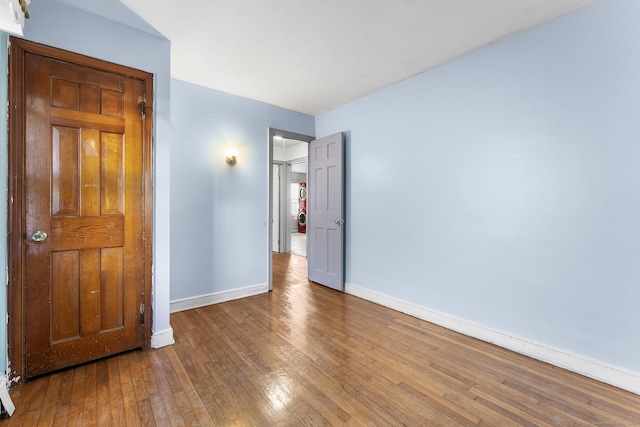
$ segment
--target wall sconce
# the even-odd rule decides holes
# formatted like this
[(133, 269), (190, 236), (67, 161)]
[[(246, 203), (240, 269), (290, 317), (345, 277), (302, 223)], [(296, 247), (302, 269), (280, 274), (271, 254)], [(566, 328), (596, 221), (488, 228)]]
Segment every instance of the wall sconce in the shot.
[(237, 150), (229, 150), (227, 153), (226, 158), (226, 162), (231, 165), (235, 165), (237, 162)]

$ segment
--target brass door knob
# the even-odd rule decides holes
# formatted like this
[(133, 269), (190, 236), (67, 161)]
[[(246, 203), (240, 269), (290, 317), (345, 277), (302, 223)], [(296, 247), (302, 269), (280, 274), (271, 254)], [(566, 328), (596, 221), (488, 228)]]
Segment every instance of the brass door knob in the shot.
[(40, 243), (44, 241), (48, 236), (48, 235), (45, 231), (39, 230), (34, 232), (31, 236), (31, 240), (36, 243)]

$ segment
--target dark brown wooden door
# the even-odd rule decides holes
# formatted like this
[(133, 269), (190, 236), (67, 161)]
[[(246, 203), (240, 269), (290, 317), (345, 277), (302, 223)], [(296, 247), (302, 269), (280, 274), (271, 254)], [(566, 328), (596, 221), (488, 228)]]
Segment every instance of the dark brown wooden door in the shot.
[(140, 104), (144, 97), (144, 81), (27, 52), (24, 58), (25, 93), (24, 182), (25, 215), (24, 300), (26, 376), (29, 377), (127, 350), (144, 346), (144, 337), (141, 312), (144, 288), (144, 220), (143, 150), (144, 114)]

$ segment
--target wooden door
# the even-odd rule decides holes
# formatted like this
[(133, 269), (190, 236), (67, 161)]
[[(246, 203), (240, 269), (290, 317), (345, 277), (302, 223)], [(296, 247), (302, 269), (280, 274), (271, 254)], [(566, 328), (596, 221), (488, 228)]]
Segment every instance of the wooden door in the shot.
[(145, 133), (145, 81), (138, 78), (71, 62), (28, 50), (22, 52), (24, 103), (23, 173), (24, 219), (24, 257), (23, 286), (25, 376), (30, 377), (120, 352), (145, 346), (144, 310), (145, 293), (150, 274), (149, 179), (148, 159), (150, 138)]
[(343, 245), (344, 235), (344, 190), (343, 133), (339, 133), (311, 141), (309, 147), (308, 170), (307, 222), (308, 264), (308, 279), (338, 290), (344, 291), (344, 249)]

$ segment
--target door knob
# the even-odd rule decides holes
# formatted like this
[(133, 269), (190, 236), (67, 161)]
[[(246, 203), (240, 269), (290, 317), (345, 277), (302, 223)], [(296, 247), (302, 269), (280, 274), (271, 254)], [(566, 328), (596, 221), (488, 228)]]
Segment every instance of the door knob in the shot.
[(40, 243), (44, 241), (48, 236), (48, 235), (45, 231), (39, 230), (34, 232), (31, 236), (31, 240), (36, 243)]
[(333, 220), (333, 223), (337, 225), (340, 225), (344, 223), (346, 221), (343, 219), (337, 219)]

